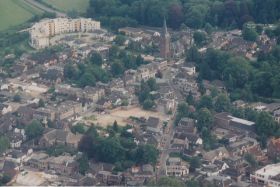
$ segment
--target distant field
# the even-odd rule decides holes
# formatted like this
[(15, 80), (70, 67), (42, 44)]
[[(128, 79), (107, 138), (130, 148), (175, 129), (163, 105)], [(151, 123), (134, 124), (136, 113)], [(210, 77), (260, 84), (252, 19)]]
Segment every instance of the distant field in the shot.
[(86, 10), (89, 4), (89, 0), (42, 0), (46, 3), (50, 5), (59, 10), (66, 12), (73, 10), (77, 11), (78, 12), (82, 13), (86, 12)]
[(0, 0), (0, 31), (5, 30), (13, 26), (16, 26), (24, 23), (34, 16), (34, 15), (42, 13), (40, 10), (36, 9), (33, 7), (31, 7), (28, 5), (22, 0)]

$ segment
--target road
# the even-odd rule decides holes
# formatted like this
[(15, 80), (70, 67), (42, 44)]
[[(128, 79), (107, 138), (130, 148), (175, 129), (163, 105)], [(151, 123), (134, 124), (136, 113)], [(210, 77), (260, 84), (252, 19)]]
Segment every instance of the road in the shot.
[(33, 0), (24, 0), (24, 1), (32, 6), (34, 6), (46, 12), (53, 13), (55, 13), (57, 17), (67, 17), (67, 14), (64, 13), (53, 9), (45, 5), (40, 3), (40, 2)]
[(167, 128), (166, 126), (165, 131), (164, 133), (161, 141), (163, 145), (161, 153), (159, 159), (158, 164), (159, 162), (159, 166), (157, 169), (157, 174), (156, 172), (157, 178), (160, 178), (161, 176), (165, 176), (166, 166), (166, 162), (168, 157), (170, 153), (170, 150), (171, 140), (173, 136), (174, 126), (174, 122), (176, 113), (175, 111), (172, 117), (168, 123)]
[[(174, 132), (174, 124), (177, 112), (177, 103), (176, 101), (175, 109), (166, 128), (165, 127), (165, 131), (161, 140), (162, 144), (162, 149), (158, 162), (159, 165), (158, 166), (156, 174), (157, 175), (157, 179), (161, 177), (166, 175), (165, 170), (166, 172), (166, 162), (171, 151), (170, 147)], [(169, 85), (172, 90), (174, 90), (175, 96), (175, 98), (178, 102), (178, 99), (182, 97), (180, 93), (176, 91), (176, 89), (173, 84), (170, 80), (172, 80), (172, 74), (168, 69), (164, 74), (164, 78), (168, 80)]]

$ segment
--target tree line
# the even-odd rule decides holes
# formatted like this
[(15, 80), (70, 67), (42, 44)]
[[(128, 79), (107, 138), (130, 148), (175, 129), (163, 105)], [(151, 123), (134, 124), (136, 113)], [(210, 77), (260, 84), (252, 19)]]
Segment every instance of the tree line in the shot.
[(257, 0), (180, 0), (91, 0), (87, 13), (88, 17), (97, 18), (102, 21), (103, 25), (107, 26), (115, 30), (121, 27), (128, 26), (144, 25), (161, 27), (163, 18), (166, 17), (170, 27), (177, 29), (181, 26), (184, 25), (194, 28), (202, 28), (209, 25), (227, 28), (234, 28), (238, 27), (241, 28), (243, 24), (249, 21), (253, 21), (259, 23), (272, 23), (278, 21), (280, 17), (280, 4), (279, 0), (271, 0), (269, 1)]
[(187, 53), (187, 61), (195, 62), (197, 67), (199, 71), (199, 76), (200, 82), (204, 79), (212, 81), (213, 80), (220, 80), (224, 81), (227, 89), (230, 93), (231, 100), (242, 99), (248, 101), (256, 101), (261, 100), (270, 101), (269, 97), (270, 98), (280, 98), (280, 77), (278, 72), (280, 59), (280, 46), (278, 45), (268, 53), (264, 53), (260, 52), (258, 55), (258, 60), (254, 62), (248, 60), (242, 57), (237, 57), (232, 55), (231, 53), (213, 49), (208, 49), (204, 55), (200, 54), (195, 46), (190, 48)]

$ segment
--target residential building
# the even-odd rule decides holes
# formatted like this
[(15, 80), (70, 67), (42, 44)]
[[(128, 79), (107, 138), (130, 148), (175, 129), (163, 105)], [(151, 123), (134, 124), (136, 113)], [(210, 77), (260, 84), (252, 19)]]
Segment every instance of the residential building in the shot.
[(73, 147), (77, 147), (79, 142), (82, 137), (82, 135), (76, 134), (71, 133), (71, 132), (60, 129), (51, 129), (43, 135), (39, 142), (39, 146), (44, 148), (49, 147), (55, 145), (67, 145)]
[(161, 134), (162, 132), (162, 127), (163, 129), (161, 122), (160, 124), (160, 119), (155, 117), (149, 117), (147, 121), (146, 122), (146, 130), (148, 133), (155, 134)]
[(41, 121), (49, 121), (47, 120), (54, 121), (55, 119), (55, 108), (48, 106), (43, 108), (42, 107), (35, 110), (33, 116), (33, 118)]
[[(277, 183), (276, 179), (278, 175), (279, 177), (280, 171), (280, 163), (276, 164), (267, 165), (264, 167), (256, 171), (255, 172), (255, 173), (250, 175), (251, 182), (254, 183), (262, 185), (273, 186), (278, 186), (279, 180)], [(274, 183), (275, 181), (275, 185)]]
[(30, 45), (35, 48), (38, 49), (48, 47), (50, 44), (50, 38), (56, 35), (68, 33), (91, 32), (100, 29), (100, 22), (92, 20), (93, 19), (87, 18), (79, 18), (75, 19), (63, 18), (56, 18), (54, 19), (44, 19), (39, 22), (34, 24), (29, 30), (30, 34)]
[(182, 158), (173, 157), (169, 157), (166, 163), (166, 175), (169, 176), (182, 177), (188, 175), (189, 171), (189, 165), (185, 162), (180, 159)]
[(83, 111), (82, 103), (80, 103), (72, 101), (66, 101), (56, 107), (56, 119), (63, 120), (67, 118), (74, 117), (79, 114)]
[(269, 140), (267, 148), (267, 154), (269, 158), (270, 159), (275, 160), (279, 160), (280, 158), (280, 138), (276, 139), (277, 138), (271, 138), (273, 139)]
[(255, 132), (255, 124), (254, 122), (239, 118), (234, 117), (229, 114), (230, 113), (223, 112), (221, 113), (219, 113), (214, 116), (214, 124), (221, 128), (232, 130), (242, 131), (251, 132)]
[(222, 160), (223, 158), (227, 158), (229, 157), (229, 153), (225, 147), (221, 147), (217, 148), (217, 149), (202, 153), (203, 159), (205, 159), (205, 160), (213, 163), (216, 160)]

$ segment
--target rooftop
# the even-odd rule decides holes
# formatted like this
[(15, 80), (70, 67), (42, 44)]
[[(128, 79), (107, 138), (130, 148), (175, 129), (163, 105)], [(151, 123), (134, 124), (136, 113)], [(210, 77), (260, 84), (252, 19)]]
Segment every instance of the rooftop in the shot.
[(228, 116), (233, 119), (230, 120), (232, 121), (246, 125), (251, 126), (255, 124), (255, 123), (250, 121), (239, 118), (234, 117), (232, 116)]
[(268, 176), (273, 177), (279, 174), (280, 174), (280, 163), (276, 164), (274, 164), (268, 165), (260, 169), (255, 172), (257, 174), (264, 175)]

